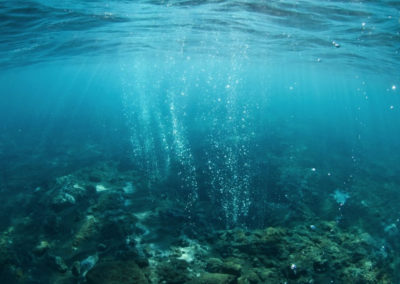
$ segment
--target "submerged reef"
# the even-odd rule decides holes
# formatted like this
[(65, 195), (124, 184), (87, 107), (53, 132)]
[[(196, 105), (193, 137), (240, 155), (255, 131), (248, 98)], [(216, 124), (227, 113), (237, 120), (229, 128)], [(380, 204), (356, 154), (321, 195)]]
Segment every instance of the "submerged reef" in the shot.
[(139, 172), (126, 169), (121, 170), (116, 163), (104, 162), (57, 177), (50, 184), (7, 202), (21, 205), (19, 215), (0, 231), (0, 278), (3, 283), (121, 283), (235, 283), (239, 284), (256, 283), (393, 283), (396, 252), (393, 244), (398, 236), (395, 225), (387, 224), (380, 238), (357, 224), (350, 225), (345, 216), (347, 210), (354, 208), (365, 209), (366, 200), (359, 204), (352, 204), (355, 194), (345, 203), (343, 199), (337, 200), (338, 191), (324, 202), (326, 213), (318, 215), (321, 209), (313, 211), (307, 203), (316, 198), (311, 191), (304, 190), (302, 200), (296, 203), (297, 210), (275, 204), (276, 214), (270, 224), (249, 227), (243, 226), (228, 228), (216, 221), (210, 202), (202, 201), (186, 209), (175, 196), (148, 189)]

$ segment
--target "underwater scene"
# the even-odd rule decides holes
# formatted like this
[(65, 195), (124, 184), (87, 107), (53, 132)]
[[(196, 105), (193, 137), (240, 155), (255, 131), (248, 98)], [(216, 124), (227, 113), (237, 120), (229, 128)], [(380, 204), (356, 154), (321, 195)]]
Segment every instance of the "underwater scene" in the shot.
[(0, 283), (109, 284), (141, 283), (238, 284), (273, 283), (400, 283), (400, 0), (303, 0), (297, 1), (267, 0), (86, 0), (14, 0), (0, 3)]

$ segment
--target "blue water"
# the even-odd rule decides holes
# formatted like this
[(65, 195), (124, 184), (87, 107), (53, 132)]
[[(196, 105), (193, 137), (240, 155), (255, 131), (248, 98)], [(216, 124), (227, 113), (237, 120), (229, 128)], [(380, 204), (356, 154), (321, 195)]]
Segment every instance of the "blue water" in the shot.
[[(370, 233), (395, 244), (400, 235), (385, 235), (387, 225), (398, 224), (400, 193), (400, 1), (163, 1), (0, 1), (0, 191), (9, 196), (24, 193), (53, 179), (101, 161), (116, 161), (140, 173), (143, 187), (150, 194), (169, 193), (190, 218), (196, 219), (195, 209), (209, 203), (215, 212), (208, 211), (208, 220), (221, 228), (244, 227), (255, 228), (279, 224), (288, 225), (297, 213), (286, 221), (287, 213), (305, 205), (317, 216), (336, 221), (344, 226), (360, 226)], [(347, 195), (345, 204), (334, 201), (335, 191)], [(12, 221), (12, 216), (2, 213), (2, 230)], [(325, 200), (332, 200), (334, 209), (326, 208)]]

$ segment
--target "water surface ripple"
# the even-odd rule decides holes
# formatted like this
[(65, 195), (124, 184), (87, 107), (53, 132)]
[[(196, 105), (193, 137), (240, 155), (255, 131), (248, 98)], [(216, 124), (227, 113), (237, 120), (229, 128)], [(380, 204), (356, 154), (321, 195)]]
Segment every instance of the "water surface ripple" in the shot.
[(110, 56), (135, 52), (153, 53), (157, 52), (201, 54), (211, 54), (217, 56), (225, 56), (235, 54), (258, 57), (271, 58), (294, 56), (299, 59), (333, 61), (356, 65), (373, 70), (377, 68), (394, 70), (398, 69), (400, 60), (400, 5), (398, 1), (317, 1), (313, 0), (301, 1), (225, 1), (219, 0), (195, 1), (54, 1), (39, 0), (35, 1), (0, 1), (0, 52), (2, 65), (22, 65), (49, 60), (93, 55)]

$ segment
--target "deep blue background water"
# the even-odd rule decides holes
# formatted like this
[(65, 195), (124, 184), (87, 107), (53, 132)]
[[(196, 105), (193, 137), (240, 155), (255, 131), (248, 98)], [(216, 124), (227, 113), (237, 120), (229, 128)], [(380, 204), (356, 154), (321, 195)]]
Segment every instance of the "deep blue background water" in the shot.
[[(101, 153), (112, 159), (130, 159), (133, 167), (140, 168), (150, 187), (162, 185), (181, 196), (186, 206), (191, 206), (199, 200), (213, 201), (224, 211), (226, 220), (235, 223), (241, 218), (257, 212), (262, 207), (291, 195), (300, 199), (305, 180), (310, 188), (326, 197), (338, 188), (350, 192), (367, 177), (380, 183), (391, 183), (399, 187), (400, 95), (399, 55), (400, 29), (399, 3), (395, 1), (299, 1), (288, 3), (277, 1), (124, 1), (0, 1), (0, 110), (1, 132), (0, 149), (3, 187), (23, 169), (25, 173), (38, 172), (40, 177), (57, 176), (56, 169), (77, 168), (90, 163)], [(90, 144), (99, 147), (93, 155)]]

